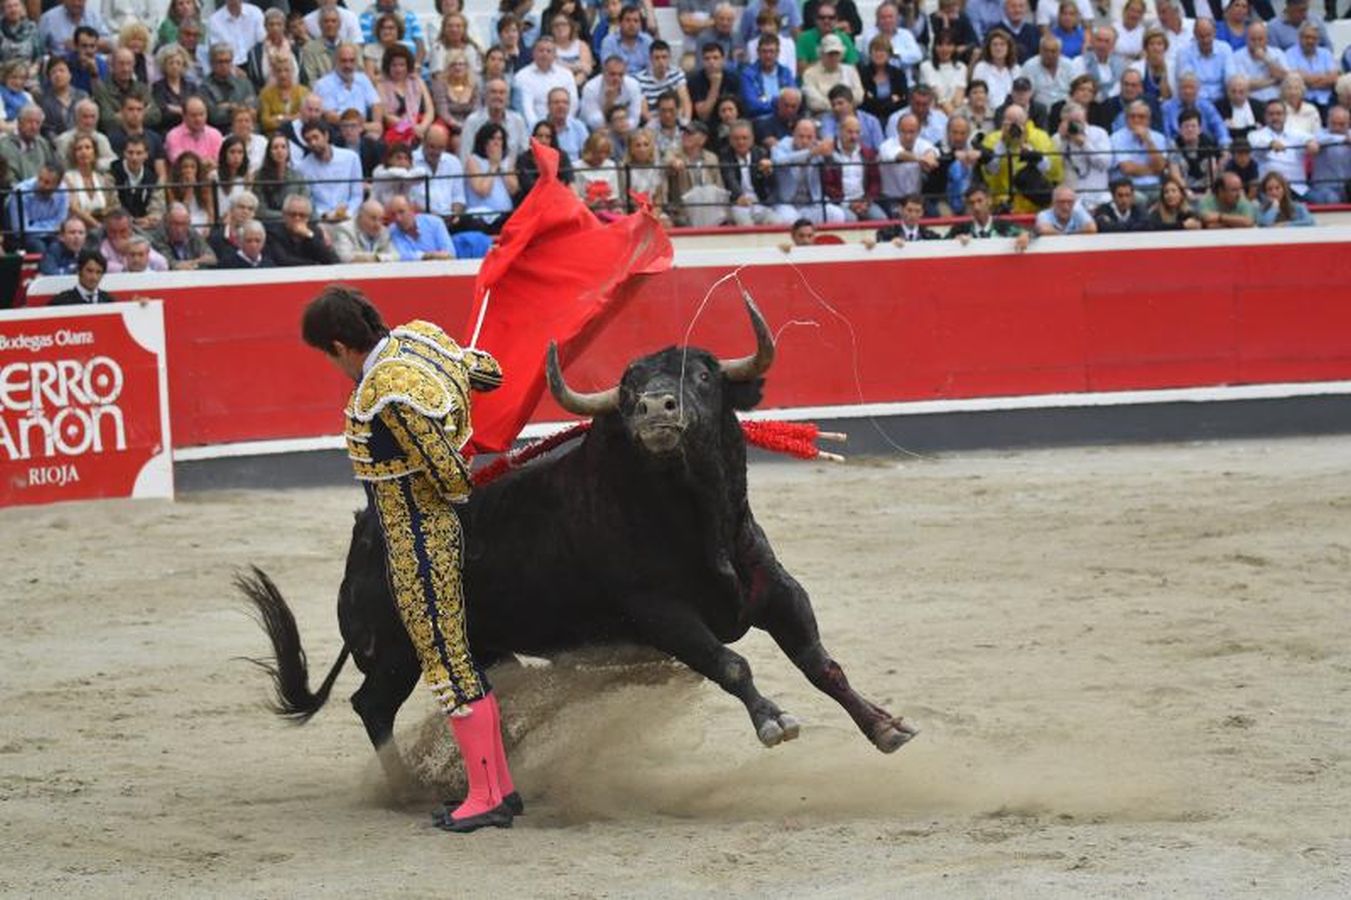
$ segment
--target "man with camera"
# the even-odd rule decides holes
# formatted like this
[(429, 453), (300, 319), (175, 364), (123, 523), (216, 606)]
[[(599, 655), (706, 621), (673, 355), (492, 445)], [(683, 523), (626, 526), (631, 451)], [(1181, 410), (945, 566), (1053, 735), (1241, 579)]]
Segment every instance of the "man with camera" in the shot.
[(1009, 206), (1013, 212), (1024, 213), (1039, 211), (1049, 205), (1053, 187), (1062, 180), (1063, 165), (1048, 135), (1029, 121), (1027, 112), (1021, 106), (1011, 105), (1004, 110), (1002, 129), (985, 137), (981, 159), (986, 181), (996, 206)]
[(1053, 148), (1061, 156), (1064, 172), (1064, 184), (1074, 189), (1089, 209), (1109, 200), (1107, 189), (1112, 158), (1111, 142), (1107, 131), (1088, 122), (1087, 110), (1080, 104), (1071, 100), (1064, 105), (1057, 134), (1053, 139)]

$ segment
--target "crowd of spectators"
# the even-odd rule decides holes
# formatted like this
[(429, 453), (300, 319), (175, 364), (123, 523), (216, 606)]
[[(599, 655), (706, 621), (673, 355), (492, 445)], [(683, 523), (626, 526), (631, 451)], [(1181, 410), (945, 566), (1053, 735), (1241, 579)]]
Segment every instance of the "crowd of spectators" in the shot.
[(1279, 17), (1265, 0), (1040, 0), (885, 0), (866, 23), (852, 0), (676, 1), (679, 35), (660, 35), (651, 0), (502, 0), (486, 36), (475, 35), (459, 0), (443, 0), (429, 21), (391, 0), (350, 8), (338, 0), (274, 3), (131, 0), (0, 0), (0, 176), (9, 246), (42, 255), (42, 272), (74, 273), (81, 249), (99, 249), (110, 271), (311, 264), (348, 260), (434, 259), (479, 254), (539, 177), (531, 137), (560, 151), (560, 176), (599, 217), (611, 218), (645, 204), (670, 227), (901, 220), (880, 230), (877, 241), (920, 239), (919, 216), (970, 216), (954, 233), (973, 238), (1001, 232), (1004, 213), (1036, 214), (1035, 233), (1311, 224), (1308, 203), (1346, 203), (1351, 170), (1351, 50), (1335, 59), (1326, 28), (1303, 0), (1288, 0)]

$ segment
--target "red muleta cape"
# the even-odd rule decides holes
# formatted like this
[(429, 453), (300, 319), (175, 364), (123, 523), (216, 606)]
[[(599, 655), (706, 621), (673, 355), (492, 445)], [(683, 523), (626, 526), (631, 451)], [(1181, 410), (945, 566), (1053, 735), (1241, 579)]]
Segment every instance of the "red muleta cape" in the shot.
[(590, 337), (619, 307), (612, 301), (617, 288), (633, 275), (657, 273), (672, 266), (673, 251), (668, 237), (647, 208), (605, 225), (557, 178), (558, 152), (532, 139), (532, 149), (540, 177), (503, 228), (498, 245), (486, 256), (476, 280), (473, 303), (462, 343), (468, 345), (473, 339), (484, 303), (488, 304), (474, 345), (492, 354), (502, 366), (505, 383), (495, 391), (476, 396), (473, 411), (474, 432), (469, 450), (498, 453), (510, 447), (539, 401), (545, 385), (544, 362), (549, 340), (557, 341), (563, 362), (582, 350)]

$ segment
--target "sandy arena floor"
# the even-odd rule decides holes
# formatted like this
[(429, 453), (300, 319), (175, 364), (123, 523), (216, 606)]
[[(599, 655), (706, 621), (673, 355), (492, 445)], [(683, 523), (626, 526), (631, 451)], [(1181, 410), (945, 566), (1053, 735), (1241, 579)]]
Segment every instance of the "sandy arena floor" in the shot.
[[(452, 837), (428, 825), (434, 791), (411, 805), (392, 805), (359, 721), (345, 704), (360, 675), (348, 664), (329, 707), (302, 729), (271, 717), (261, 674), (237, 657), (267, 652), (263, 637), (231, 591), (231, 572), (252, 561), (271, 573), (296, 610), (314, 671), (325, 671), (340, 646), (333, 607), (357, 489), (196, 494), (174, 504), (117, 502), (5, 511), (0, 573), (5, 651), (0, 658), (0, 893), (13, 896), (446, 897), (1079, 897), (1083, 896), (1340, 897), (1351, 895), (1351, 596), (1351, 438), (968, 455), (915, 462), (759, 466), (752, 471), (752, 501), (781, 558), (811, 591), (827, 644), (864, 692), (917, 722), (924, 733), (893, 757), (877, 754), (832, 703), (814, 692), (762, 634), (741, 642), (762, 690), (805, 721), (801, 739), (771, 751), (760, 748), (737, 701), (685, 676), (654, 683), (560, 667), (529, 670), (503, 685), (503, 704), (527, 733), (513, 759), (530, 810), (512, 831)], [(405, 756), (440, 760), (446, 751), (422, 689), (404, 708), (399, 737)]]

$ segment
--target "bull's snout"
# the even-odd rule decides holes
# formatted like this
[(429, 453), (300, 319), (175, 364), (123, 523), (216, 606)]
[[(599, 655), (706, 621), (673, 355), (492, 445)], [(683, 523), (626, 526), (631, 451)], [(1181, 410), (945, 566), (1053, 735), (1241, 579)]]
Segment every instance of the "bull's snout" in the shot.
[(650, 416), (654, 418), (669, 417), (676, 416), (678, 409), (678, 403), (674, 393), (662, 393), (658, 394), (643, 394), (638, 400), (636, 407), (636, 412), (639, 417), (646, 418)]
[(650, 453), (668, 453), (678, 446), (686, 424), (682, 416), (677, 395), (668, 391), (655, 391), (641, 394), (634, 405), (633, 424), (635, 434)]

